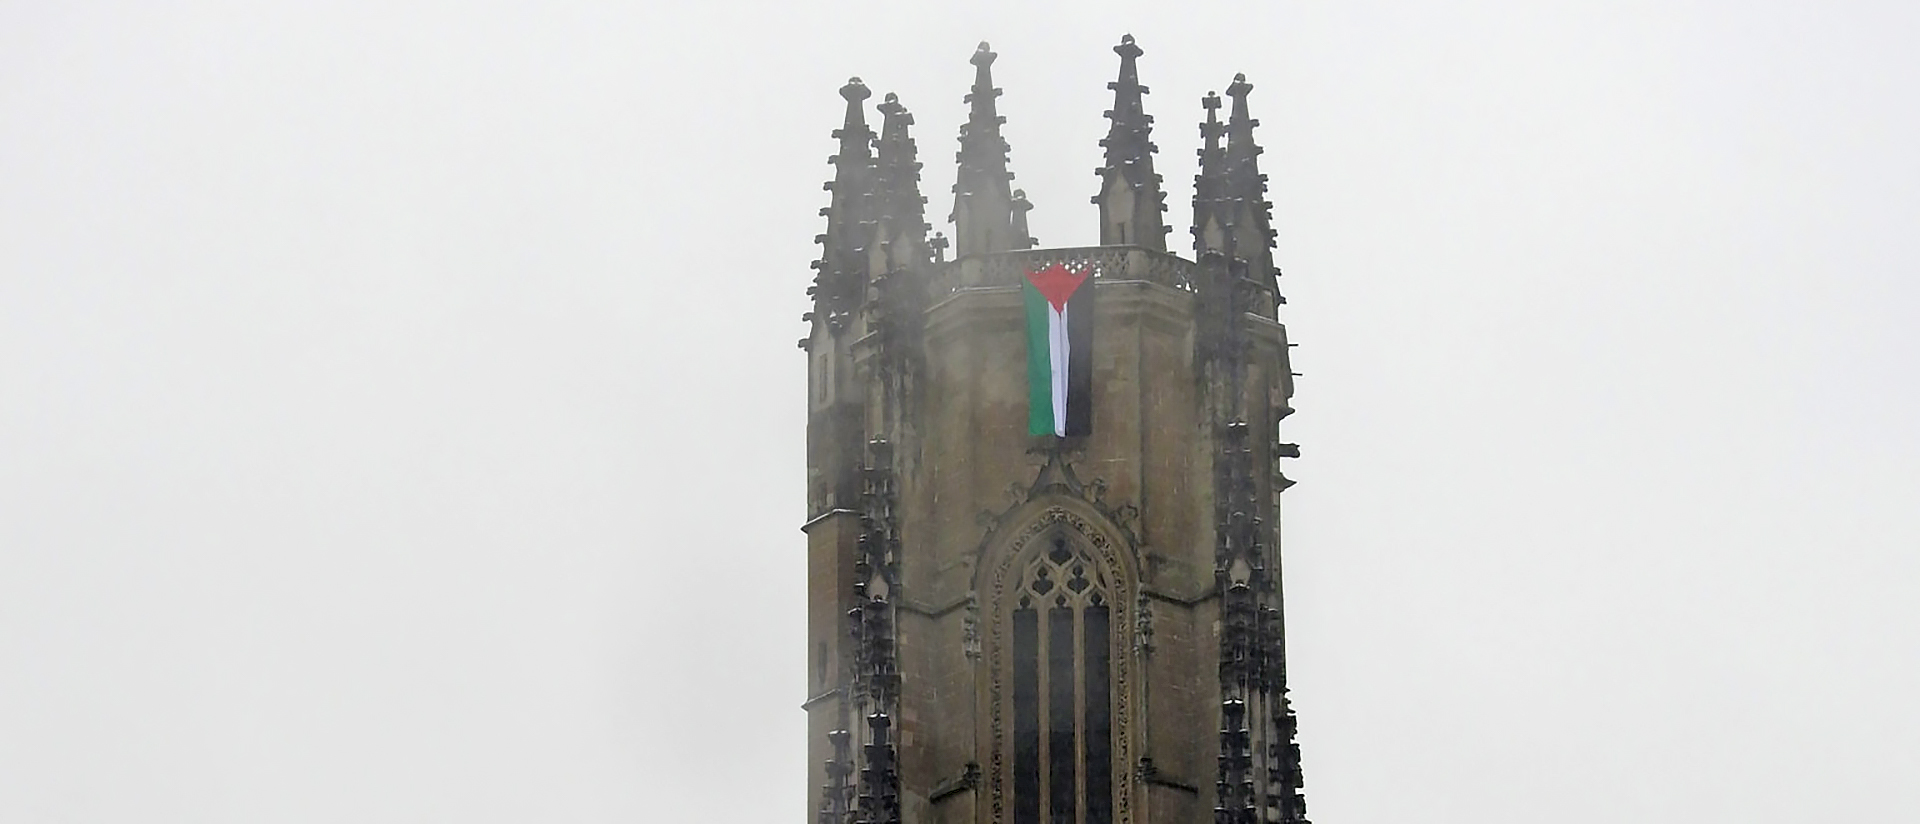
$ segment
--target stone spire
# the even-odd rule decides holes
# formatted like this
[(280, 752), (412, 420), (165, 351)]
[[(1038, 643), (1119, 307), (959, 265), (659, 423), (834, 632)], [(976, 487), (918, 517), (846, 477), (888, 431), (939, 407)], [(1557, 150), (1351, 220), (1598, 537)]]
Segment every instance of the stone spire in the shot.
[(891, 92), (877, 108), (884, 118), (878, 147), (875, 213), (878, 221), (878, 239), (886, 248), (888, 269), (917, 267), (927, 262), (931, 255), (927, 234), (929, 228), (925, 218), (926, 199), (921, 193), (919, 184), (922, 165), (917, 159), (917, 147), (909, 132), (915, 118)]
[(1014, 177), (1007, 169), (1008, 145), (999, 131), (1006, 118), (998, 115), (995, 101), (1002, 91), (992, 85), (991, 66), (997, 56), (986, 42), (981, 42), (970, 62), (977, 68), (974, 84), (965, 99), (970, 105), (969, 119), (960, 129), (958, 158), (958, 178), (954, 188), (955, 204), (951, 219), (956, 225), (955, 237), (956, 257), (1009, 250), (1017, 246), (1012, 227), (1010, 180)]
[(1165, 208), (1160, 176), (1154, 172), (1152, 156), (1158, 149), (1150, 140), (1152, 117), (1144, 113), (1142, 97), (1150, 91), (1139, 83), (1136, 60), (1143, 52), (1127, 34), (1113, 50), (1121, 59), (1118, 79), (1106, 86), (1115, 93), (1113, 108), (1104, 114), (1111, 122), (1109, 134), (1099, 142), (1105, 150), (1105, 164), (1095, 172), (1102, 180), (1101, 192), (1091, 199), (1100, 209), (1100, 244), (1105, 245), (1131, 244), (1165, 252), (1167, 228), (1161, 214)]
[(1226, 127), (1218, 121), (1217, 113), (1223, 103), (1217, 93), (1210, 92), (1201, 100), (1207, 119), (1199, 125), (1204, 147), (1197, 151), (1199, 158), (1199, 173), (1195, 178), (1192, 231), (1196, 261), (1210, 251), (1227, 253), (1227, 227), (1231, 221), (1231, 211), (1228, 207), (1226, 172), (1226, 155), (1220, 143)]
[(847, 105), (845, 123), (832, 135), (840, 141), (839, 151), (828, 161), (837, 168), (835, 178), (823, 187), (832, 193), (830, 205), (820, 211), (827, 219), (827, 231), (815, 237), (824, 247), (821, 259), (812, 264), (817, 273), (809, 293), (814, 299), (814, 320), (824, 321), (836, 333), (847, 326), (863, 295), (870, 271), (865, 252), (873, 237), (875, 184), (877, 175), (872, 150), (874, 135), (865, 122), (864, 102), (872, 94), (856, 76), (839, 90)]
[(1228, 253), (1247, 262), (1249, 276), (1277, 297), (1277, 275), (1272, 256), (1276, 233), (1272, 228), (1272, 204), (1266, 200), (1267, 177), (1258, 170), (1258, 156), (1264, 151), (1254, 142), (1253, 131), (1259, 122), (1249, 116), (1247, 98), (1254, 86), (1246, 82), (1244, 74), (1236, 74), (1226, 93), (1233, 100), (1231, 117), (1227, 125), (1228, 142), (1225, 160), (1225, 194), (1233, 213), (1228, 228)]

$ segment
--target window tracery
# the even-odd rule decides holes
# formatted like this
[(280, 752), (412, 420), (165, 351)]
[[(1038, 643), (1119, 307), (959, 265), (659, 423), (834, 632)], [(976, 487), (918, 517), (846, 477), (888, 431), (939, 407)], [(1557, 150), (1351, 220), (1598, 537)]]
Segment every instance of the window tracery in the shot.
[(1011, 546), (995, 575), (991, 702), (995, 765), (991, 779), (995, 820), (1007, 824), (1111, 824), (1128, 820), (1125, 772), (1130, 756), (1126, 728), (1130, 612), (1133, 594), (1110, 544), (1075, 517), (1053, 508)]

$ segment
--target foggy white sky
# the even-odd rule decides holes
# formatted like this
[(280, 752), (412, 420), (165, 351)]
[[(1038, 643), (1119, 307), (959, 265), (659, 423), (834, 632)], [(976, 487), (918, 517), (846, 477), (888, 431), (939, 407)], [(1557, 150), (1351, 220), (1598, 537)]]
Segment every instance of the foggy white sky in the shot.
[(803, 363), (796, 349), (842, 83), (855, 74), (914, 109), (932, 218), (945, 217), (973, 44), (992, 40), (1013, 162), (1043, 246), (1094, 242), (1093, 177), (1119, 35), (1137, 35), (1177, 242), (1185, 244), (1200, 96), (1246, 71), (1273, 186), (1299, 388), (1287, 435), (1303, 444), (1284, 518), (1292, 674), (1316, 822), (1907, 822), (1920, 802), (1920, 606), (1914, 599), (1920, 540), (1920, 249), (1920, 7), (1901, 3), (1507, 2), (1424, 4), (1299, 0), (1281, 3), (357, 3), (0, 3), (0, 822), (468, 822), (801, 821), (803, 784)]

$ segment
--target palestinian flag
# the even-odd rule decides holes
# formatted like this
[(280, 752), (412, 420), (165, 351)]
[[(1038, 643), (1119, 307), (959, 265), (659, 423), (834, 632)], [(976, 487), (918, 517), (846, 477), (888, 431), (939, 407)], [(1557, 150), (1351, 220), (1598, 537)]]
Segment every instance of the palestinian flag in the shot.
[(1094, 291), (1090, 268), (1070, 269), (1065, 264), (1055, 263), (1027, 273), (1023, 287), (1028, 346), (1029, 420), (1031, 434), (1063, 437), (1088, 435), (1091, 421), (1091, 351)]

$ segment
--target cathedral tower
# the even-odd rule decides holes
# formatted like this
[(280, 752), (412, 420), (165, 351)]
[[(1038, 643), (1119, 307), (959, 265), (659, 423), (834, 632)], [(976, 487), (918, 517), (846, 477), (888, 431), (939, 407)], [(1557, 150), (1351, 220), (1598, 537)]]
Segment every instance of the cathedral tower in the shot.
[(1194, 259), (1171, 255), (1135, 42), (1128, 36), (1115, 49), (1120, 61), (1095, 203), (1100, 246), (1033, 249), (1024, 194), (1012, 188), (988, 45), (977, 50), (953, 193), (954, 258), (943, 235), (929, 236), (911, 113), (893, 94), (879, 103), (880, 133), (868, 126), (868, 88), (856, 77), (840, 90), (846, 105), (808, 315), (808, 459), (809, 819), (816, 824), (1294, 824), (1306, 821), (1293, 712), (1287, 698), (1279, 532), (1280, 460), (1299, 453), (1278, 437), (1293, 389), (1272, 251), (1274, 237), (1244, 75), (1228, 86), (1229, 120), (1219, 122), (1220, 97), (1206, 97), (1193, 221)]

